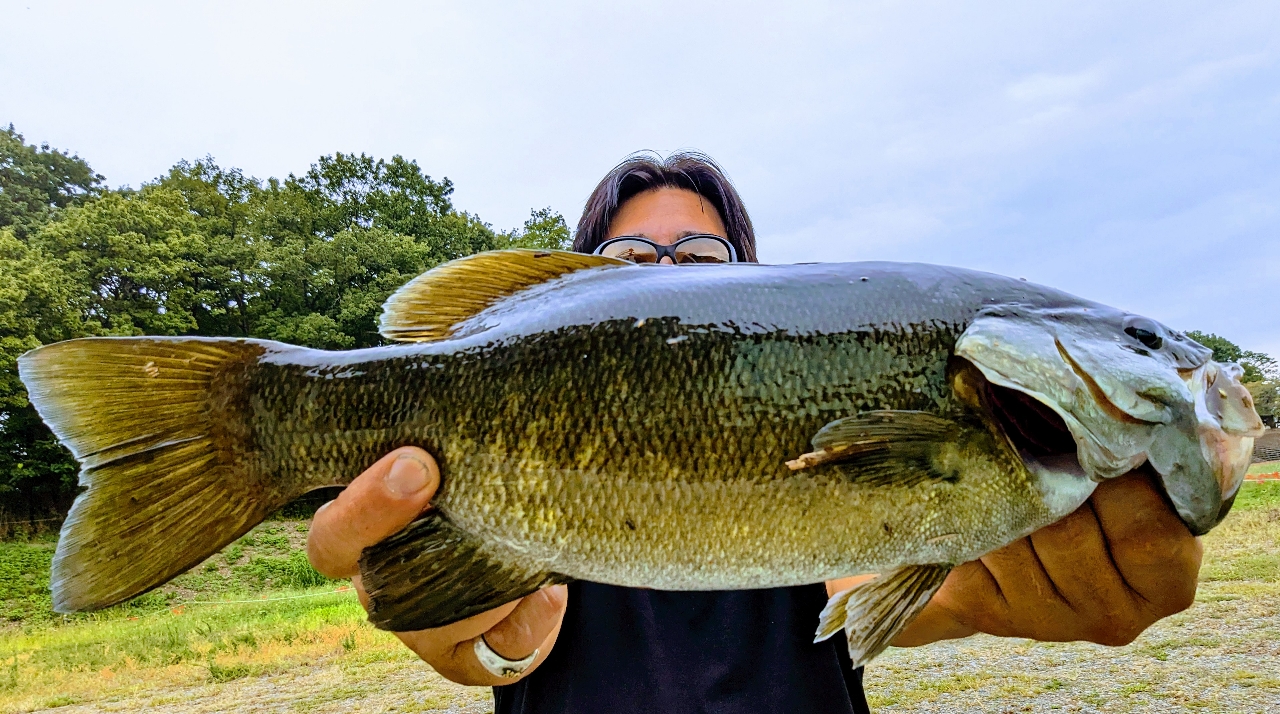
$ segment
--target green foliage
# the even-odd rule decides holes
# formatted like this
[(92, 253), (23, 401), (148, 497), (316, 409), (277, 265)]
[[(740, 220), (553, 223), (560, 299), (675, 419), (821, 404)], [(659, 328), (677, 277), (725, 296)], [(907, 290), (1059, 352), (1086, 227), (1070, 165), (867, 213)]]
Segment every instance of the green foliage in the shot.
[[(89, 333), (79, 318), (78, 304), (84, 297), (75, 289), (59, 262), (18, 238), (12, 229), (0, 229), (0, 537), (8, 536), (22, 519), (48, 519), (66, 511), (73, 495), (76, 467), (69, 454), (57, 443), (28, 402), (25, 390), (17, 376), (16, 360), (24, 352), (41, 344)], [(56, 525), (55, 521), (38, 521), (44, 525)]]
[(11, 123), (7, 129), (0, 129), (0, 228), (12, 226), (16, 235), (22, 237), (31, 229), (55, 215), (58, 209), (77, 204), (99, 193), (103, 177), (94, 173), (86, 162), (78, 157), (52, 149), (46, 143), (40, 146), (28, 145)]
[(269, 588), (276, 590), (303, 589), (317, 587), (336, 582), (322, 575), (311, 566), (305, 552), (301, 551), (294, 551), (285, 556), (255, 556), (245, 565), (235, 566), (232, 570), (236, 578), (241, 582), (250, 584), (254, 588)]
[(1237, 362), (1245, 369), (1242, 381), (1246, 383), (1261, 381), (1270, 378), (1280, 378), (1280, 363), (1268, 355), (1258, 352), (1245, 350), (1234, 343), (1216, 334), (1197, 331), (1188, 331), (1186, 335), (1213, 351), (1213, 360), (1220, 362)]
[(531, 211), (531, 217), (526, 221), (521, 229), (501, 235), (501, 248), (523, 248), (569, 250), (572, 244), (572, 235), (562, 215), (553, 212), (551, 207)]
[(1280, 379), (1269, 379), (1247, 383), (1246, 386), (1253, 397), (1255, 408), (1261, 416), (1273, 419), (1280, 418)]
[(137, 190), (104, 191), (85, 161), (50, 148), (28, 146), (12, 127), (0, 133), (0, 523), (65, 514), (75, 492), (76, 465), (38, 419), (16, 374), (16, 359), (26, 350), (55, 341), (89, 335), (164, 335), (255, 336), (328, 350), (378, 346), (377, 318), (387, 297), (409, 279), (442, 262), (480, 251), (515, 245), (541, 248), (568, 247), (569, 231), (562, 217), (548, 209), (534, 211), (521, 229), (501, 233), (452, 205), (453, 184), (447, 179), (433, 180), (412, 160), (339, 153), (322, 157), (301, 175), (263, 182), (217, 165), (212, 158), (177, 163), (167, 174)]
[[(317, 593), (317, 597), (188, 608), (176, 615), (164, 609), (143, 615), (83, 618), (70, 627), (31, 627), (25, 633), (12, 631), (0, 641), (0, 662), (22, 652), (22, 667), (28, 671), (98, 671), (105, 667), (177, 665), (184, 662), (207, 663), (222, 653), (251, 652), (275, 644), (312, 639), (317, 631), (334, 626), (363, 627), (364, 611), (351, 593)], [(222, 676), (235, 679), (237, 663), (228, 663)]]

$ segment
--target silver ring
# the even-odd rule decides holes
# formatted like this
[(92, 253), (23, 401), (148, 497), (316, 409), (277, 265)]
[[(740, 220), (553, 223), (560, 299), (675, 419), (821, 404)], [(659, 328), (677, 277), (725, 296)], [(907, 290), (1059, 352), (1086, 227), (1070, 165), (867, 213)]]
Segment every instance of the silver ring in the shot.
[(504, 678), (514, 678), (523, 674), (538, 656), (539, 650), (535, 649), (531, 654), (520, 660), (509, 660), (496, 653), (486, 642), (483, 635), (476, 639), (473, 649), (479, 662), (487, 671), (496, 676)]

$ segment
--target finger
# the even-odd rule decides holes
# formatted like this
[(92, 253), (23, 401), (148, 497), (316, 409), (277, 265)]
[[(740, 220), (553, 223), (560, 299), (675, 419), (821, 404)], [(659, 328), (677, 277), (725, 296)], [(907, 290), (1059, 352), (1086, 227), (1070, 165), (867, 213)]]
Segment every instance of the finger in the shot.
[(1057, 590), (1075, 612), (1076, 630), (1073, 636), (1104, 644), (1124, 644), (1132, 640), (1152, 621), (1147, 612), (1147, 605), (1140, 595), (1131, 589), (1117, 569), (1097, 518), (1090, 504), (1086, 503), (1069, 516), (1031, 535), (1030, 540), (1037, 555)]
[[(474, 650), (475, 641), (483, 635), (490, 648), (504, 658), (515, 660), (523, 659), (536, 649), (539, 655), (524, 673), (531, 673), (548, 655), (558, 635), (567, 604), (567, 589), (561, 585), (543, 589), (502, 607), (445, 627), (415, 632), (395, 633), (398, 638), (442, 675), (454, 682), (475, 685), (511, 684), (515, 679), (504, 679), (492, 674), (479, 663)], [(479, 630), (488, 621), (489, 626)]]
[(1193, 602), (1203, 553), (1202, 541), (1192, 535), (1164, 498), (1162, 489), (1151, 474), (1144, 471), (1101, 484), (1090, 501), (1118, 572), (1129, 587), (1150, 605), (1156, 618), (1187, 609)]
[(402, 529), (427, 507), (439, 484), (439, 471), (434, 459), (424, 451), (415, 447), (402, 447), (385, 456), (359, 476), (334, 500), (317, 511), (309, 531), (307, 547), (308, 557), (317, 571), (331, 578), (350, 577), (357, 572), (361, 551)]
[(523, 598), (510, 614), (484, 633), (485, 640), (492, 650), (504, 658), (516, 660), (525, 658), (544, 641), (563, 616), (567, 603), (567, 588), (563, 584), (542, 589)]
[(1054, 588), (1074, 610), (1083, 611), (1096, 604), (1112, 601), (1117, 597), (1126, 602), (1134, 596), (1114, 566), (1100, 524), (1088, 502), (1062, 519), (1033, 533), (1028, 539), (1035, 554), (1051, 581)]
[(935, 595), (920, 613), (893, 640), (891, 644), (897, 647), (910, 647), (919, 646), (942, 640), (967, 637), (977, 632), (975, 628), (958, 620), (948, 608), (938, 600), (938, 594)]
[(1023, 538), (982, 557), (979, 562), (987, 569), (999, 592), (999, 603), (1004, 609), (992, 609), (993, 619), (978, 623), (978, 630), (1004, 636), (1025, 636), (1051, 640), (1073, 639), (1062, 628), (1075, 621), (1075, 612), (1059, 590), (1037, 554), (1030, 538)]
[[(441, 627), (415, 631), (398, 632), (394, 633), (411, 649), (425, 659), (441, 650), (452, 647), (460, 642), (473, 639), (488, 630), (508, 616), (521, 601), (516, 600), (493, 609)], [(350, 579), (362, 606), (368, 611), (370, 600), (362, 584), (362, 576), (358, 573)]]
[(997, 581), (987, 566), (980, 560), (964, 563), (952, 570), (937, 593), (931, 599), (928, 607), (945, 611), (950, 618), (973, 630), (996, 635), (1005, 635), (1004, 628), (1009, 616), (1009, 606)]

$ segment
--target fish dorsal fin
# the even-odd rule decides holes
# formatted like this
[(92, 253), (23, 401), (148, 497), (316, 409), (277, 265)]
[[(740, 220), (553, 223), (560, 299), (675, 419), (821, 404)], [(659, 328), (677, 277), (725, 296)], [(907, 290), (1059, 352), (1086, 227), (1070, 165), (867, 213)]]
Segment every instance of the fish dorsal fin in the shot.
[(391, 341), (424, 342), (446, 339), (453, 333), (455, 326), (514, 294), (534, 286), (577, 271), (595, 268), (634, 266), (631, 262), (609, 257), (556, 250), (513, 249), (486, 252), (454, 260), (423, 273), (400, 288), (384, 303), (380, 326), (380, 334)]

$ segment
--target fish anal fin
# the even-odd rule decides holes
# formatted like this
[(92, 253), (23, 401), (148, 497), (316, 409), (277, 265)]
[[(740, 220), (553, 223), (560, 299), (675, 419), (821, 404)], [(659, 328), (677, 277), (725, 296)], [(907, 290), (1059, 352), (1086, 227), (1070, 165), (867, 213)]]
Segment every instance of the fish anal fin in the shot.
[(380, 334), (387, 339), (412, 342), (426, 342), (446, 339), (452, 335), (456, 326), (515, 293), (577, 271), (595, 268), (633, 266), (631, 262), (609, 257), (555, 250), (511, 249), (481, 253), (454, 260), (427, 271), (407, 283), (389, 297), (384, 305), (380, 323)]
[(369, 598), (369, 621), (378, 628), (391, 631), (413, 631), (444, 626), (518, 599), (546, 586), (571, 581), (565, 576), (501, 559), (498, 553), (477, 538), (461, 530), (438, 511), (430, 511), (398, 533), (363, 552), (360, 563), (362, 581)]
[(882, 652), (921, 612), (944, 581), (952, 565), (918, 565), (901, 568), (833, 595), (822, 612), (814, 642), (823, 641), (843, 629), (847, 636), (850, 657), (854, 668), (864, 666)]
[(948, 480), (956, 475), (939, 471), (933, 457), (943, 445), (963, 438), (964, 427), (954, 421), (918, 411), (884, 411), (868, 412), (834, 421), (824, 426), (812, 439), (813, 451), (785, 463), (791, 470), (802, 470), (835, 463), (847, 477), (860, 483), (909, 485), (931, 479)]

